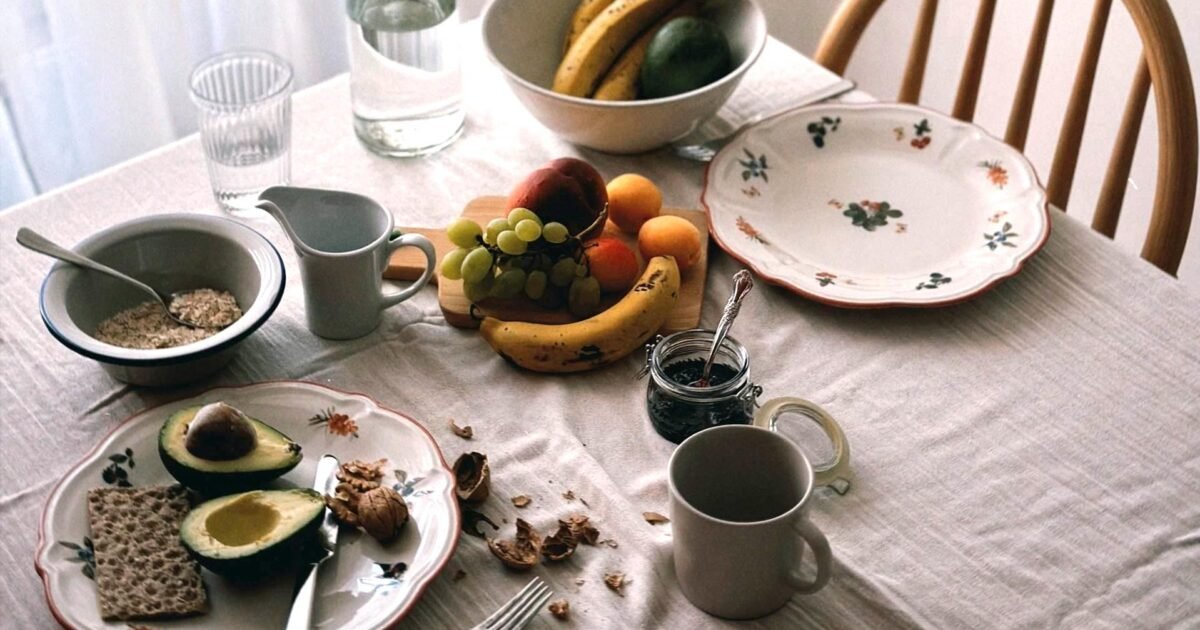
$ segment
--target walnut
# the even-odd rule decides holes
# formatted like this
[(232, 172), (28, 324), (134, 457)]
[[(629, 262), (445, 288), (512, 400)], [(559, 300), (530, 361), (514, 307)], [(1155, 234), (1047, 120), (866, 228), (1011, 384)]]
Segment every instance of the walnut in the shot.
[(570, 608), (569, 603), (565, 598), (551, 602), (548, 607), (548, 609), (551, 614), (558, 619), (565, 620), (569, 618)]
[(362, 526), (359, 510), (360, 501), (363, 495), (381, 487), (379, 481), (383, 476), (383, 470), (386, 463), (385, 458), (374, 462), (365, 462), (357, 460), (341, 464), (335, 476), (341, 483), (337, 484), (334, 496), (326, 496), (326, 503), (333, 512), (338, 521), (349, 526)]
[(537, 564), (541, 543), (541, 538), (531, 525), (522, 519), (516, 519), (516, 537), (512, 540), (499, 540), (492, 538), (487, 539), (488, 546), (492, 553), (508, 568), (521, 571), (532, 569)]
[(612, 590), (624, 598), (623, 587), (630, 582), (622, 572), (610, 572), (605, 574), (604, 581), (610, 590)]
[(367, 533), (381, 542), (386, 543), (396, 538), (409, 519), (409, 510), (401, 495), (392, 488), (384, 486), (372, 490), (362, 495), (357, 506), (357, 513), (360, 524)]
[(354, 508), (356, 507), (341, 498), (326, 495), (325, 500), (326, 504), (340, 523), (350, 526), (359, 526), (359, 520)]
[(477, 452), (465, 453), (457, 459), (453, 467), (456, 481), (456, 494), (460, 500), (473, 503), (484, 501), (490, 495), (490, 472), (486, 455)]

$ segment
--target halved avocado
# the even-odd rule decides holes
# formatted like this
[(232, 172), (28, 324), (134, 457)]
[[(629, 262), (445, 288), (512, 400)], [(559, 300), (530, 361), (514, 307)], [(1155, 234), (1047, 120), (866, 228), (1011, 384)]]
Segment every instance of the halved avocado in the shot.
[(182, 520), (180, 534), (183, 545), (201, 565), (213, 572), (233, 578), (259, 576), (294, 566), (303, 555), (304, 548), (310, 545), (323, 519), (326, 504), (320, 493), (310, 489), (260, 490), (212, 499), (197, 506)]
[(166, 420), (159, 434), (159, 455), (168, 472), (182, 484), (205, 495), (214, 496), (258, 488), (293, 469), (302, 459), (301, 447), (287, 436), (261, 421), (247, 417), (256, 432), (255, 447), (248, 453), (235, 459), (221, 460), (209, 460), (198, 457), (189, 452), (185, 444), (188, 426), (202, 406), (194, 406), (177, 411)]

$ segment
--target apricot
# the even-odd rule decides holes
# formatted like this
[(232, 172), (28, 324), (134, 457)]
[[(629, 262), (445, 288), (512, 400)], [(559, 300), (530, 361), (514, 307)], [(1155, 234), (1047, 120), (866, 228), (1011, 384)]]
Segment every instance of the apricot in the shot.
[(640, 270), (635, 253), (619, 239), (611, 237), (601, 237), (585, 245), (585, 253), (591, 275), (599, 282), (602, 292), (623, 293), (631, 288), (637, 280)]
[(700, 232), (693, 223), (686, 219), (672, 215), (664, 215), (650, 219), (644, 223), (638, 233), (638, 248), (643, 257), (647, 260), (655, 256), (665, 255), (674, 257), (681, 272), (698, 263), (702, 255)]
[(551, 161), (543, 167), (555, 170), (575, 180), (580, 187), (591, 209), (598, 215), (605, 207), (608, 202), (608, 195), (606, 185), (603, 177), (592, 165), (581, 159), (570, 157), (562, 157)]
[(641, 175), (629, 173), (618, 176), (608, 183), (607, 188), (609, 207), (609, 218), (624, 231), (631, 234), (637, 234), (644, 223), (660, 214), (662, 206), (662, 196), (660, 191), (652, 181)]

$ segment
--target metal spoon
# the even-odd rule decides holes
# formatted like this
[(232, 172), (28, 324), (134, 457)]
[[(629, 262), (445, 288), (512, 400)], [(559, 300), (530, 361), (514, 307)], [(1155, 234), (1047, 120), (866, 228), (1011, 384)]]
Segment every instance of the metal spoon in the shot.
[(16, 239), (19, 244), (31, 250), (59, 260), (105, 274), (124, 281), (136, 287), (154, 298), (162, 307), (164, 311), (171, 320), (181, 325), (191, 328), (199, 328), (200, 326), (182, 319), (171, 312), (168, 306), (174, 299), (175, 294), (167, 294), (159, 292), (148, 285), (109, 267), (74, 252), (57, 244), (28, 228), (22, 227), (18, 231)]
[(714, 333), (712, 346), (699, 380), (690, 385), (694, 387), (708, 387), (710, 383), (710, 376), (714, 360), (738, 313), (743, 300), (753, 287), (753, 280), (749, 271), (743, 269), (734, 274), (733, 281), (734, 285), (730, 296), (725, 306), (721, 317)]

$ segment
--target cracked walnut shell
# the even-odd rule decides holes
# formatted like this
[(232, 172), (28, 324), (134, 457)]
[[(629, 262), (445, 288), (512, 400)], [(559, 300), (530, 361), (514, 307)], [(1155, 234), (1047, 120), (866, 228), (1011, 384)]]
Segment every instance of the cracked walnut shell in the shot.
[(516, 522), (516, 537), (511, 540), (500, 540), (493, 538), (486, 539), (490, 550), (505, 566), (511, 569), (522, 571), (531, 569), (536, 566), (541, 545), (541, 538), (528, 522), (518, 518)]
[(475, 503), (484, 501), (490, 495), (490, 471), (486, 455), (476, 452), (472, 452), (461, 455), (453, 466), (456, 483), (456, 494), (460, 500)]
[(382, 486), (367, 492), (360, 497), (357, 507), (357, 514), (360, 525), (367, 533), (382, 543), (389, 542), (397, 537), (409, 519), (409, 509), (401, 495), (391, 487)]

